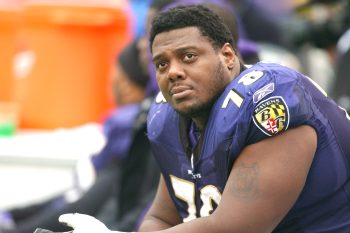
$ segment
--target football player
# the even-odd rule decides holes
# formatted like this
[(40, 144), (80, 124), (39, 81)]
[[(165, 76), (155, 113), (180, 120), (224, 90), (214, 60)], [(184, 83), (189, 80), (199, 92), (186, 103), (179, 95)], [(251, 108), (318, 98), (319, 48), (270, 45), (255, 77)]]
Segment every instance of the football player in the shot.
[[(162, 173), (156, 197), (141, 226), (139, 231), (154, 232), (170, 232), (203, 233), (222, 232), (243, 233), (289, 232), (296, 233), (307, 232), (348, 233), (350, 229), (350, 185), (349, 181), (350, 155), (350, 118), (342, 108), (336, 105), (318, 85), (306, 76), (290, 68), (277, 64), (260, 62), (250, 67), (244, 66), (237, 56), (235, 43), (229, 31), (217, 15), (207, 8), (198, 6), (179, 6), (157, 15), (152, 24), (150, 43), (154, 63), (157, 73), (157, 81), (161, 91), (150, 111), (148, 118), (148, 136)], [(61, 220), (74, 228), (74, 233), (93, 232), (110, 232), (100, 221), (91, 220), (90, 216), (78, 214), (61, 215)]]

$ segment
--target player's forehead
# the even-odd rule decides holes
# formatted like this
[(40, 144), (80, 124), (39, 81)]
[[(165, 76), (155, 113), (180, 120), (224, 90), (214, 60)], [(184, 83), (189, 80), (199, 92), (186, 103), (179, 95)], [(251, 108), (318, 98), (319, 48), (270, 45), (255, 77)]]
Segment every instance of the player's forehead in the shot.
[(160, 33), (156, 36), (154, 40), (152, 45), (152, 49), (153, 59), (157, 58), (159, 56), (164, 53), (169, 52), (175, 52), (188, 49), (203, 49), (212, 47), (212, 46), (207, 37), (203, 36), (197, 27), (186, 27), (184, 28), (176, 29)]

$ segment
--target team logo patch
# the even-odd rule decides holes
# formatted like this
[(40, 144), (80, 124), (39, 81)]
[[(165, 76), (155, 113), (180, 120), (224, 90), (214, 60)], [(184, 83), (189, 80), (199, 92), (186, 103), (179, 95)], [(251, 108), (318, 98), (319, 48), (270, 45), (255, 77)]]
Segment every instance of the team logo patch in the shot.
[(256, 126), (264, 133), (269, 136), (271, 136), (280, 132), (287, 129), (289, 124), (289, 110), (284, 100), (281, 96), (275, 96), (267, 99), (263, 101), (256, 106), (254, 110), (253, 120)]
[(254, 93), (253, 98), (253, 102), (255, 103), (259, 102), (262, 98), (271, 93), (274, 91), (274, 83), (269, 83), (271, 84), (268, 84)]

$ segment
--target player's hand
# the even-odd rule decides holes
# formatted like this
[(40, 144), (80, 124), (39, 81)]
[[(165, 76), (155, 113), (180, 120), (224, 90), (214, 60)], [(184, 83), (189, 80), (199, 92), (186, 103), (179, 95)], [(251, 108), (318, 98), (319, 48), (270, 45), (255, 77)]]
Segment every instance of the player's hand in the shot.
[(68, 214), (64, 214), (59, 217), (59, 222), (66, 224), (66, 225), (71, 227), (74, 229), (71, 233), (109, 233), (113, 232), (109, 230), (102, 222), (95, 218), (89, 215), (82, 214), (76, 213), (70, 213)]

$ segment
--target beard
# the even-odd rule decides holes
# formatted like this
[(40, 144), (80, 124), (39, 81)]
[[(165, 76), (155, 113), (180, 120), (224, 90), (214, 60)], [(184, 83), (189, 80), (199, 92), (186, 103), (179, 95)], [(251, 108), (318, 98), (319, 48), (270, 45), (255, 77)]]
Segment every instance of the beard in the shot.
[(210, 82), (209, 88), (206, 91), (210, 94), (211, 98), (207, 101), (203, 102), (204, 101), (198, 101), (194, 103), (189, 107), (185, 110), (180, 111), (182, 110), (175, 109), (175, 111), (179, 113), (181, 115), (188, 118), (194, 118), (207, 115), (209, 114), (213, 105), (216, 101), (225, 88), (227, 84), (224, 80), (224, 67), (221, 61), (219, 61), (214, 72), (213, 77)]

